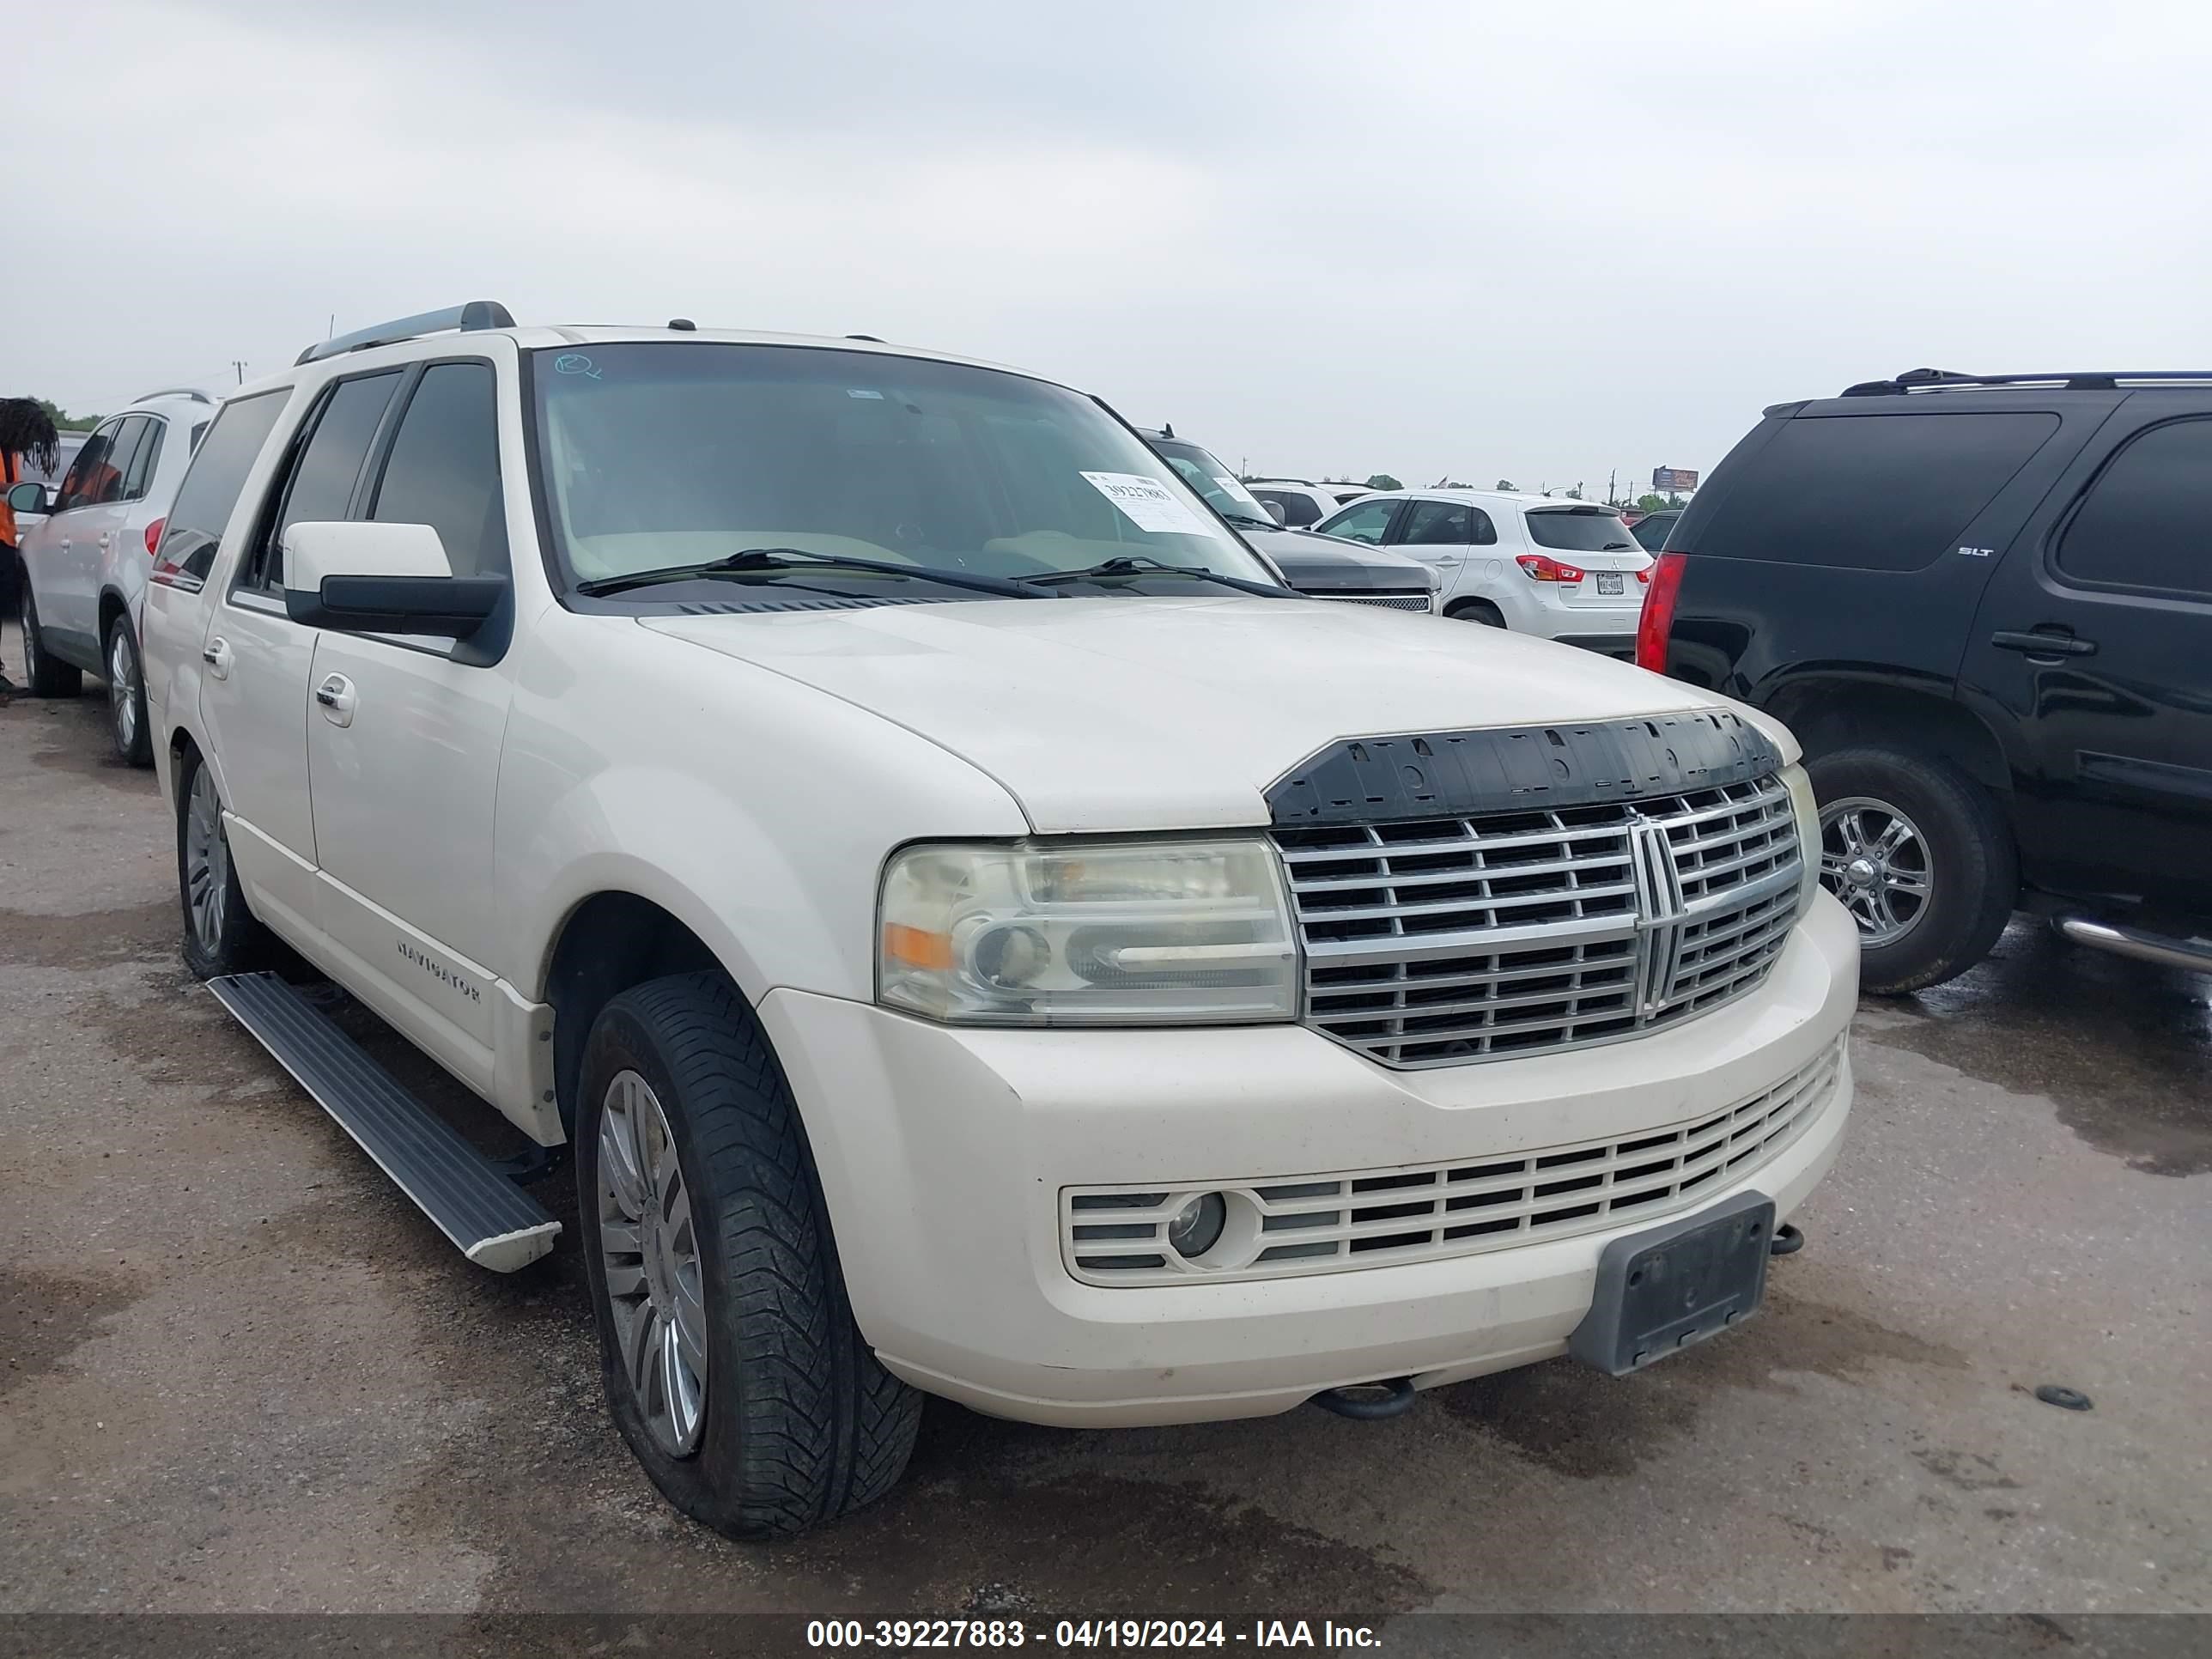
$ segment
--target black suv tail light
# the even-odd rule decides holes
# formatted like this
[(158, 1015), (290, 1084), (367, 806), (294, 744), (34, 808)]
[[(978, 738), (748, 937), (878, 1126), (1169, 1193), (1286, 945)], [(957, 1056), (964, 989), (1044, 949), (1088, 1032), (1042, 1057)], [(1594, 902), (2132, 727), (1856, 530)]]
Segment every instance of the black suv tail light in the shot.
[(1636, 639), (1636, 661), (1639, 666), (1660, 674), (1666, 672), (1668, 643), (1679, 589), (1686, 562), (1686, 555), (1678, 550), (1662, 550), (1650, 574), (1649, 590), (1642, 607)]

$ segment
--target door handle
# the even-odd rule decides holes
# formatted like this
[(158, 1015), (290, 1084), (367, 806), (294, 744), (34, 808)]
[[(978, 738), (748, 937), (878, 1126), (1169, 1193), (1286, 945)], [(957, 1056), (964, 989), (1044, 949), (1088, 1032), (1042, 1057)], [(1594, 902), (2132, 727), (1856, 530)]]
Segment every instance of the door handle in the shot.
[(332, 673), (316, 687), (313, 695), (316, 702), (323, 708), (325, 719), (336, 726), (345, 726), (349, 725), (356, 708), (356, 689), (352, 682), (343, 675)]
[(210, 641), (204, 646), (201, 653), (204, 663), (208, 665), (212, 677), (219, 680), (227, 679), (232, 659), (232, 651), (226, 640), (218, 637)]
[(2065, 657), (2084, 657), (2095, 654), (2098, 647), (2094, 641), (2079, 639), (2069, 632), (2040, 629), (2033, 630), (1998, 630), (1991, 635), (1991, 643), (1998, 647), (2024, 653), (2033, 659), (2055, 661)]
[(112, 539), (112, 532), (102, 532), (98, 538), (98, 544), (104, 550), (111, 546)]

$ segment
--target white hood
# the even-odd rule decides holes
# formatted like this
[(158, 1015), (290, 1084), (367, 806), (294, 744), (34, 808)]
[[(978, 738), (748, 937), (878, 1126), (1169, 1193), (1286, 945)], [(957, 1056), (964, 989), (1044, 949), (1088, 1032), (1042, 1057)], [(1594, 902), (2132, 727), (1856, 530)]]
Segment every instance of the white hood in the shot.
[(1725, 705), (1725, 700), (1586, 651), (1458, 621), (1379, 611), (1350, 604), (1206, 597), (999, 601), (877, 607), (866, 610), (646, 618), (642, 625), (761, 666), (867, 709), (961, 756), (1001, 782), (1040, 832), (1202, 829), (1267, 823), (1266, 788), (1297, 763), (1337, 738), (1618, 718)]

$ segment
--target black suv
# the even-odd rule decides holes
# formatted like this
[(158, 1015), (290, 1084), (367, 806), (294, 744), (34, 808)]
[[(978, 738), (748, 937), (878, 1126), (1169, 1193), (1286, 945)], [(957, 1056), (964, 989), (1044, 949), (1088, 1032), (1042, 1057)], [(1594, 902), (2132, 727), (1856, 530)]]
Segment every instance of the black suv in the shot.
[(1671, 531), (1644, 611), (1639, 662), (1773, 712), (1803, 740), (1822, 813), (1822, 878), (1860, 922), (1868, 989), (1901, 993), (1954, 977), (1983, 957), (2024, 896), (2049, 909), (2069, 938), (2149, 959), (2212, 970), (2212, 373), (1978, 376), (1918, 369), (1828, 398), (1776, 405), (1729, 455)]

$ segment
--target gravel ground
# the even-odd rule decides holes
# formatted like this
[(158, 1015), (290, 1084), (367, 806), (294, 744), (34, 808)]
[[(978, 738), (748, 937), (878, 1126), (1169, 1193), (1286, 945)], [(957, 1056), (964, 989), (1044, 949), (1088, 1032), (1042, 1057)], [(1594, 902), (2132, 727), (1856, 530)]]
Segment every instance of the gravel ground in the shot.
[[(1860, 1103), (1838, 1169), (1801, 1216), (1809, 1247), (1776, 1266), (1768, 1310), (1745, 1330), (1621, 1382), (1559, 1362), (1437, 1393), (1398, 1420), (1361, 1425), (1310, 1410), (1243, 1425), (1084, 1433), (1002, 1424), (933, 1402), (908, 1479), (880, 1508), (813, 1538), (772, 1547), (732, 1545), (660, 1504), (606, 1424), (574, 1250), (504, 1279), (469, 1267), (180, 968), (172, 823), (147, 775), (112, 761), (96, 687), (83, 699), (0, 708), (0, 1612), (435, 1612), (479, 1618), (543, 1611), (898, 1613), (1007, 1608), (1253, 1619), (1292, 1607), (1382, 1618), (1422, 1610), (2142, 1611), (2212, 1607), (2206, 1494), (2211, 1491), (2212, 982), (2068, 949), (2023, 921), (1967, 979), (1913, 999), (1865, 1004), (1856, 1028)], [(468, 1100), (362, 1018), (355, 1027), (455, 1118), (496, 1136)], [(2030, 1390), (2055, 1381), (2094, 1397), (2081, 1415), (2036, 1402)], [(560, 1177), (542, 1195), (572, 1214)]]

